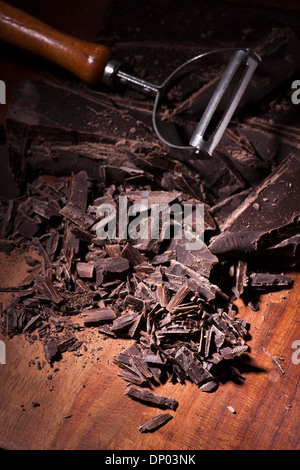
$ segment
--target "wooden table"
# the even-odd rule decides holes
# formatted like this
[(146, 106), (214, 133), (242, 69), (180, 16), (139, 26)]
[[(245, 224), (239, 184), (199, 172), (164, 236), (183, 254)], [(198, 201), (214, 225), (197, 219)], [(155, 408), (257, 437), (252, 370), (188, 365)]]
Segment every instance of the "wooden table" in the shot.
[[(7, 351), (6, 365), (0, 365), (1, 396), (0, 409), (0, 446), (9, 449), (82, 449), (138, 450), (259, 449), (299, 449), (299, 372), (300, 348), (292, 349), (293, 343), (300, 340), (299, 304), (300, 300), (300, 273), (293, 273), (294, 288), (266, 294), (261, 298), (259, 311), (255, 312), (238, 300), (239, 316), (246, 319), (250, 326), (251, 335), (249, 360), (244, 365), (244, 379), (239, 383), (225, 382), (213, 393), (200, 392), (196, 386), (190, 383), (184, 385), (167, 383), (156, 388), (155, 392), (177, 399), (179, 403), (171, 421), (153, 434), (141, 434), (138, 430), (138, 425), (154, 416), (159, 410), (138, 403), (125, 396), (126, 384), (117, 376), (118, 368), (113, 363), (113, 356), (129, 345), (131, 340), (105, 339), (94, 329), (82, 334), (90, 353), (79, 357), (71, 353), (65, 354), (63, 360), (50, 367), (48, 363), (39, 371), (36, 362), (44, 357), (39, 341), (31, 345), (21, 336), (9, 340), (4, 336)], [(23, 254), (8, 256), (1, 254), (1, 285), (6, 278), (14, 279), (17, 286), (26, 270)], [(280, 361), (284, 374), (277, 367), (264, 349), (271, 354), (285, 359)], [(2, 294), (2, 300), (7, 302), (9, 294)], [(232, 407), (237, 413), (230, 412), (228, 406)], [(40, 406), (33, 407), (33, 402), (38, 402)]]
[[(71, 353), (65, 354), (63, 360), (50, 366), (46, 363), (40, 371), (37, 367), (37, 361), (43, 361), (43, 353), (40, 342), (29, 344), (23, 336), (13, 338), (1, 337), (6, 346), (6, 364), (0, 364), (0, 447), (7, 449), (33, 449), (52, 450), (56, 449), (149, 450), (252, 449), (299, 449), (299, 389), (300, 353), (299, 349), (300, 333), (299, 305), (300, 299), (300, 273), (291, 273), (294, 283), (293, 289), (268, 293), (261, 297), (259, 310), (255, 312), (238, 300), (239, 317), (246, 319), (250, 326), (251, 339), (248, 343), (251, 349), (244, 367), (244, 379), (237, 383), (230, 381), (221, 384), (215, 393), (203, 393), (194, 385), (188, 382), (184, 385), (167, 383), (156, 388), (155, 392), (177, 399), (180, 405), (175, 412), (171, 411), (173, 419), (153, 434), (140, 434), (137, 426), (159, 413), (157, 409), (148, 407), (125, 396), (126, 384), (117, 376), (118, 368), (113, 363), (113, 356), (129, 345), (131, 340), (105, 339), (96, 330), (81, 333), (90, 353), (79, 357)], [(7, 67), (1, 69), (1, 77), (7, 84), (7, 96), (9, 100), (17, 80), (30, 76), (43, 76), (44, 63), (39, 61), (25, 64), (21, 53), (14, 51), (14, 56), (9, 55), (13, 49), (6, 47), (0, 61)], [(9, 257), (0, 252), (0, 284), (19, 285), (25, 277), (27, 266), (22, 253), (15, 252)], [(36, 1), (32, 12), (44, 19), (52, 16), (52, 24), (61, 28), (69, 13), (67, 5), (62, 11), (62, 15), (54, 17), (55, 8), (62, 3), (52, 0), (39, 9)], [(67, 32), (75, 34), (78, 29), (79, 15), (74, 15), (72, 22), (65, 23)], [(87, 39), (92, 39), (100, 22), (98, 18), (89, 25)], [(284, 358), (280, 361), (284, 374), (279, 370), (267, 353)], [(0, 301), (5, 305), (13, 293), (2, 293)], [(86, 7), (91, 9), (100, 2), (88, 1)], [(0, 108), (2, 123), (5, 117), (6, 106)], [(293, 348), (298, 340), (298, 349)], [(64, 2), (69, 6), (75, 2)], [(228, 410), (229, 405), (235, 412)]]

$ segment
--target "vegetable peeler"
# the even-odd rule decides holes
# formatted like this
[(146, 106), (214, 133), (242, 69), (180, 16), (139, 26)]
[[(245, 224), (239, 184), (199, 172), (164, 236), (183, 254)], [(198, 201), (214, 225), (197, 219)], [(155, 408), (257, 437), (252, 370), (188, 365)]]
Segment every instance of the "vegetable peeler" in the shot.
[[(16, 8), (0, 1), (0, 39), (53, 62), (70, 72), (89, 85), (93, 86), (101, 83), (114, 87), (119, 83), (125, 85), (154, 97), (154, 103), (152, 115), (153, 128), (160, 142), (168, 147), (180, 150), (192, 150), (196, 153), (211, 157), (241, 100), (255, 70), (261, 59), (252, 49), (226, 48), (206, 52), (190, 59), (171, 73), (161, 85), (156, 85), (133, 76), (123, 70), (121, 62), (113, 59), (110, 49), (106, 46), (77, 39), (67, 35), (49, 26)], [(197, 69), (202, 61), (208, 57), (214, 58), (224, 54), (230, 56), (228, 64), (187, 144), (183, 145), (171, 142), (162, 135), (159, 124), (158, 111), (162, 101), (170, 89), (176, 82)]]

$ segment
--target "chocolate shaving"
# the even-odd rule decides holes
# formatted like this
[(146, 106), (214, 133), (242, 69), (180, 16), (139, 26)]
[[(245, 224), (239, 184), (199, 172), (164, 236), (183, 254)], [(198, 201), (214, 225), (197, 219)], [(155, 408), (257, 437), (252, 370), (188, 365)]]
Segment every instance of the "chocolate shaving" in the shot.
[(156, 430), (161, 427), (174, 417), (173, 416), (169, 414), (165, 413), (167, 414), (160, 414), (149, 420), (138, 426), (138, 430), (142, 433), (148, 432), (152, 432)]

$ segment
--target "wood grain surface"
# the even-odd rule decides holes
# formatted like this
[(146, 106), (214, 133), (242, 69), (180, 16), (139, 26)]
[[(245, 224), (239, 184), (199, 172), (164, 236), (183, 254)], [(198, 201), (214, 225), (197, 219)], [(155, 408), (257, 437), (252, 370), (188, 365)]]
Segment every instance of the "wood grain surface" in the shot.
[[(148, 450), (249, 449), (284, 450), (299, 449), (299, 365), (296, 360), (300, 355), (292, 346), (295, 341), (300, 340), (299, 304), (300, 300), (300, 273), (291, 273), (295, 284), (292, 289), (268, 293), (261, 297), (259, 311), (254, 312), (241, 301), (237, 302), (239, 309), (239, 317), (246, 319), (250, 327), (250, 352), (242, 366), (244, 379), (237, 383), (226, 381), (213, 393), (200, 392), (197, 386), (190, 383), (184, 385), (167, 383), (155, 388), (154, 392), (177, 399), (179, 403), (178, 410), (170, 412), (174, 418), (154, 433), (141, 434), (137, 427), (161, 411), (137, 402), (124, 395), (126, 388), (125, 382), (117, 376), (118, 368), (113, 363), (113, 356), (129, 345), (131, 340), (105, 339), (97, 331), (90, 328), (81, 333), (89, 352), (79, 357), (71, 353), (66, 353), (62, 361), (55, 363), (51, 368), (47, 362), (40, 371), (36, 365), (38, 360), (43, 361), (43, 351), (39, 342), (29, 344), (22, 336), (11, 339), (3, 338), (7, 353), (6, 364), (0, 366), (1, 399), (0, 404), (0, 446), (7, 449), (118, 450)], [(1, 255), (1, 285), (7, 279), (14, 279), (17, 286), (27, 272), (23, 254), (17, 253), (9, 256)], [(281, 372), (264, 349), (272, 355), (282, 357), (284, 361), (279, 361), (285, 374)], [(10, 295), (6, 293), (1, 295), (4, 306)], [(33, 406), (32, 402), (38, 402), (40, 406)], [(232, 414), (229, 405), (237, 412)]]

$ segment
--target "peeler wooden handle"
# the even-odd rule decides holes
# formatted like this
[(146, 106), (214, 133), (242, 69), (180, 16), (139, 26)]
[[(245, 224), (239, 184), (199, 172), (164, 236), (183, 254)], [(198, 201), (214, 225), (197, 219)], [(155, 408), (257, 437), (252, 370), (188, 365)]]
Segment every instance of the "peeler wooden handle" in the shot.
[(110, 50), (105, 46), (90, 42), (78, 39), (63, 33), (49, 26), (16, 8), (4, 2), (0, 1), (0, 40), (4, 41), (29, 52), (35, 54), (60, 66), (70, 72), (89, 85), (95, 85), (100, 81), (105, 67), (111, 56)]

